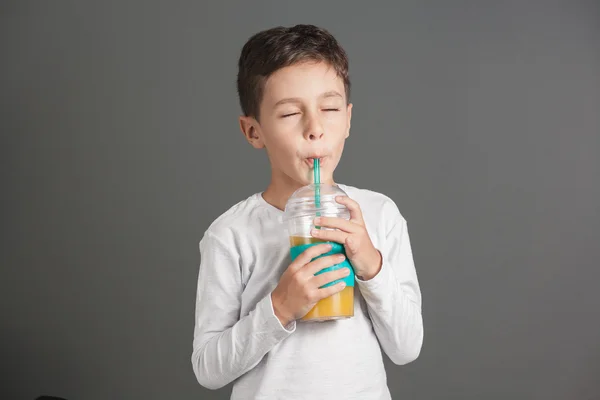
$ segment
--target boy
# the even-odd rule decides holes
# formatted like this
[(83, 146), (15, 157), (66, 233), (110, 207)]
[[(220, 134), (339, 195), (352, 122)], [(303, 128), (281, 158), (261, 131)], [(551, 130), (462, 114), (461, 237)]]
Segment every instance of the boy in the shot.
[(315, 225), (337, 229), (314, 234), (318, 239), (342, 243), (356, 274), (354, 318), (318, 323), (297, 322), (320, 300), (342, 290), (344, 283), (323, 287), (327, 283), (342, 278), (345, 268), (315, 276), (315, 272), (341, 262), (334, 256), (317, 257), (330, 251), (325, 243), (311, 247), (290, 263), (289, 244), (282, 218), (286, 202), (295, 190), (312, 182), (312, 160), (319, 157), (322, 183), (334, 183), (333, 174), (342, 154), (345, 140), (349, 135), (352, 106), (349, 100), (348, 60), (344, 51), (328, 31), (309, 25), (299, 25), (289, 28), (278, 27), (258, 33), (248, 40), (241, 52), (237, 84), (243, 115), (240, 119), (240, 127), (246, 139), (255, 149), (265, 149), (271, 165), (271, 180), (266, 190), (236, 204), (214, 221), (200, 241), (201, 262), (199, 267), (192, 363), (199, 384), (214, 390), (234, 381), (231, 399), (358, 399), (363, 400), (390, 399), (381, 352), (381, 347), (395, 364), (407, 364), (418, 357), (422, 344), (421, 295), (414, 266), (406, 222), (391, 199), (379, 193), (338, 184), (349, 196), (336, 200), (350, 208), (351, 219), (321, 218)]

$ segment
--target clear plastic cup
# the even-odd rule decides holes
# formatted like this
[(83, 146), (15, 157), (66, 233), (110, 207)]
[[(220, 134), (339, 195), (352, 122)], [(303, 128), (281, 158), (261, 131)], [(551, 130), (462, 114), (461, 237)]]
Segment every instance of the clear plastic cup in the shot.
[[(343, 205), (336, 202), (334, 197), (348, 195), (339, 186), (324, 184), (311, 184), (298, 189), (289, 199), (285, 208), (284, 216), (290, 241), (292, 260), (309, 247), (324, 242), (312, 236), (310, 232), (314, 225), (314, 219), (318, 216), (343, 218), (349, 221), (350, 217), (349, 210)], [(325, 285), (329, 286), (344, 280), (346, 286), (342, 291), (320, 301), (300, 320), (305, 321), (323, 321), (347, 318), (354, 316), (354, 282), (355, 276), (350, 262), (346, 258), (343, 262), (319, 271), (316, 275), (325, 272), (342, 268), (347, 268), (351, 271), (347, 277)], [(345, 254), (344, 245), (333, 242), (328, 242), (333, 246), (331, 251), (318, 257), (334, 254)], [(320, 200), (318, 205), (315, 201), (315, 191), (317, 187)], [(319, 229), (331, 229), (329, 228), (319, 227)]]

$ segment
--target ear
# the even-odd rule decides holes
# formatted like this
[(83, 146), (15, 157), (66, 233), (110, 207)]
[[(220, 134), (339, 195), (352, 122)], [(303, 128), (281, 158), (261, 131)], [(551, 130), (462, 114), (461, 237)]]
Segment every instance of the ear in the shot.
[(259, 124), (254, 117), (244, 116), (239, 117), (240, 128), (243, 134), (246, 139), (254, 148), (259, 149), (264, 148), (264, 142), (263, 142)]
[(348, 138), (350, 133), (351, 122), (352, 112), (352, 107), (353, 107), (352, 103), (349, 103), (347, 106), (347, 131), (345, 137), (346, 138)]

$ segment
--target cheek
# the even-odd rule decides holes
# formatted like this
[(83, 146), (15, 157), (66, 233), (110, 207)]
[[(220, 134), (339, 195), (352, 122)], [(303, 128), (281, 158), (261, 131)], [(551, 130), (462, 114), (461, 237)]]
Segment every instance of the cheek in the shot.
[(335, 157), (337, 161), (339, 161), (342, 155), (344, 147), (344, 141), (341, 141), (340, 143), (336, 145), (335, 149), (336, 157)]
[(296, 136), (292, 135), (287, 135), (280, 131), (276, 137), (271, 137), (269, 142), (267, 143), (267, 147), (270, 151), (273, 157), (285, 163), (291, 163), (295, 158), (298, 145), (293, 139)]
[(294, 137), (293, 133), (290, 128), (290, 127), (283, 123), (272, 122), (268, 124), (265, 128), (264, 133), (264, 141), (267, 148), (271, 149), (274, 155), (278, 155), (282, 153), (289, 152), (291, 140), (289, 139)]
[(347, 114), (343, 112), (338, 112), (336, 113), (331, 113), (327, 114), (323, 121), (327, 128), (332, 132), (343, 132), (347, 129), (348, 121)]

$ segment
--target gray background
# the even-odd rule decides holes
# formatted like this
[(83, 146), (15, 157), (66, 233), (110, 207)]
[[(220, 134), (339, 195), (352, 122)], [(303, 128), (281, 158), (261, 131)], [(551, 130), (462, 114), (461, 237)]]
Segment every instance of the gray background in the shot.
[(156, 2), (4, 1), (0, 7), (1, 68), (0, 81), (2, 209), (0, 333), (0, 398), (29, 400), (42, 393), (78, 399), (227, 399), (229, 388), (214, 392), (202, 389), (194, 378), (190, 362), (199, 240), (211, 221), (236, 202), (266, 187), (269, 175), (266, 156), (247, 145), (238, 129), (239, 108), (234, 87), (237, 57), (245, 40), (256, 31), (277, 25), (312, 23), (331, 29), (349, 53), (354, 90), (353, 130), (336, 176), (339, 182), (384, 192), (395, 200), (409, 224), (424, 301), (425, 340), (420, 359), (402, 368), (386, 363), (393, 399), (600, 399), (599, 232), (600, 228), (600, 7), (597, 1), (418, 2), (378, 5), (361, 2), (231, 2), (208, 6), (198, 2)]

